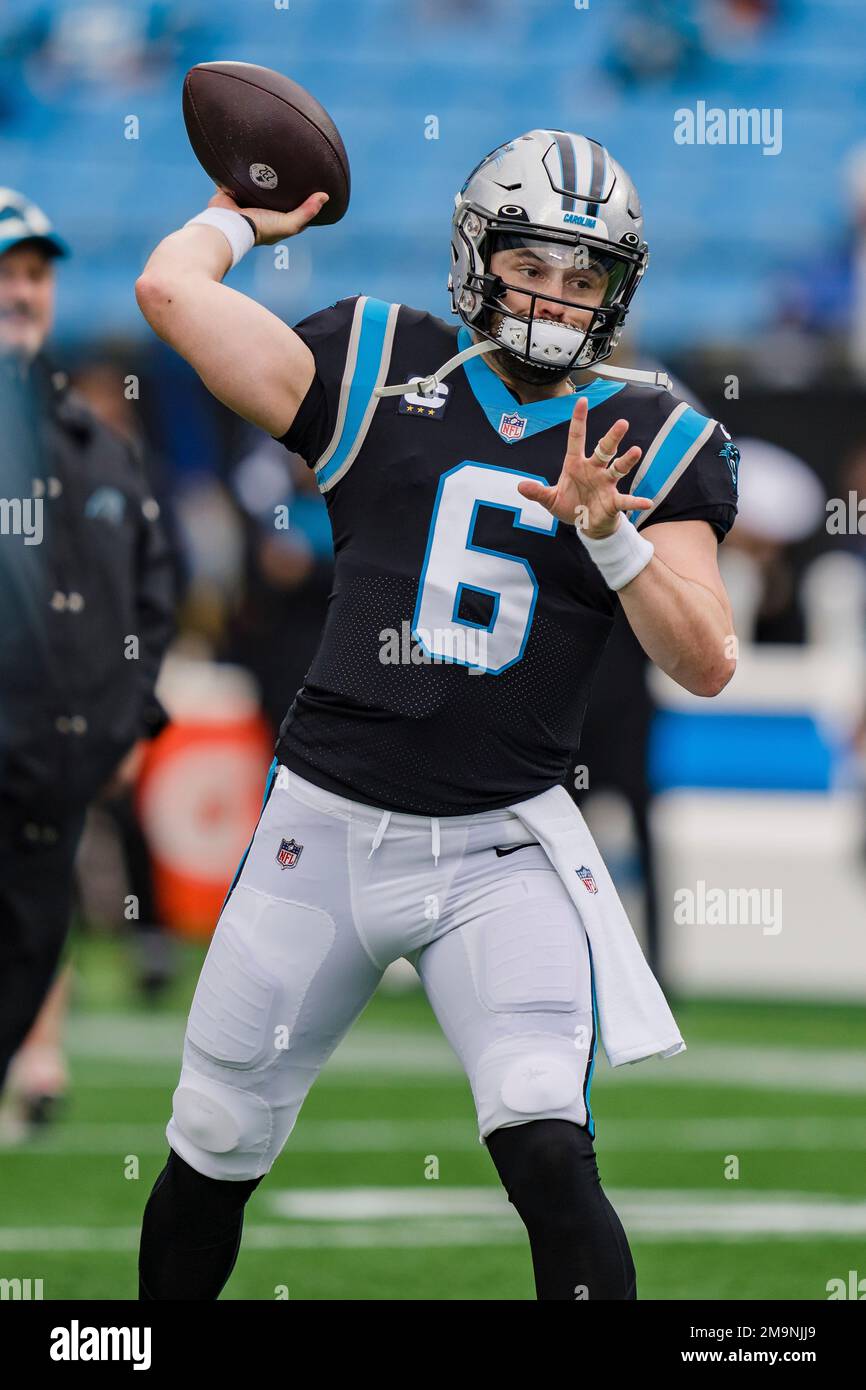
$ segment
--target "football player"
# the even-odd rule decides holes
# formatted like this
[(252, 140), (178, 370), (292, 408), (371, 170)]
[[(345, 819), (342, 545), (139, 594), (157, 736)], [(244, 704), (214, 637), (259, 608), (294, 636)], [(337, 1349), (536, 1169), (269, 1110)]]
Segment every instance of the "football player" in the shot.
[(225, 194), (156, 248), (136, 286), (139, 304), (153, 329), (191, 363), (214, 396), (307, 460), (328, 503), (337, 569), (320, 648), (282, 726), (261, 817), (226, 901), (193, 1000), (167, 1137), (171, 1153), (145, 1208), (140, 1261), (140, 1298), (216, 1299), (235, 1264), (246, 1200), (281, 1152), (314, 1079), (395, 958), (410, 959), (471, 1083), (481, 1137), (528, 1232), (539, 1299), (634, 1299), (635, 1270), (624, 1231), (598, 1180), (589, 1092), (599, 1030), (592, 952), (574, 894), (599, 892), (598, 874), (582, 864), (569, 885), (515, 810), (561, 784), (577, 746), (592, 679), (619, 603), (649, 658), (691, 693), (715, 696), (732, 676), (732, 616), (715, 555), (737, 509), (732, 446), (723, 428), (676, 399), (658, 380), (598, 367), (613, 351), (648, 259), (638, 195), (629, 176), (601, 145), (581, 135), (537, 128), (498, 148), (477, 165), (454, 201), (449, 286), (457, 325), (420, 309), (357, 295), (311, 315), (293, 328), (222, 281), (243, 253), (301, 232), (327, 196), (316, 193), (291, 214), (237, 207)]

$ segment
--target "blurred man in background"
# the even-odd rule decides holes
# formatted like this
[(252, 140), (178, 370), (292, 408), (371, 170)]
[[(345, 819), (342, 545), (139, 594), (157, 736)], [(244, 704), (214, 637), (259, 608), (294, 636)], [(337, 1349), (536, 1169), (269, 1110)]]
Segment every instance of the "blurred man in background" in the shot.
[(228, 486), (243, 528), (243, 583), (222, 647), (224, 657), (251, 670), (259, 685), (263, 710), (275, 739), (285, 713), (286, 698), (300, 689), (315, 653), (324, 623), (334, 570), (332, 537), (326, 504), (308, 467), (298, 454), (292, 454), (256, 430), (250, 437), (250, 444), (229, 475)]
[[(0, 1085), (38, 1015), (57, 968), (68, 927), (75, 856), (88, 803), (109, 780), (115, 786), (134, 780), (145, 744), (167, 721), (153, 691), (161, 659), (173, 631), (174, 590), (170, 554), (146, 480), (129, 445), (98, 421), (43, 352), (54, 318), (55, 260), (68, 252), (43, 213), (18, 192), (0, 189), (0, 417), (4, 440), (0, 484)], [(16, 1089), (34, 1106), (65, 1087), (64, 1067), (57, 1040), (61, 1008), (56, 997), (34, 1038), (33, 1066), (16, 1065)]]
[[(189, 577), (172, 492), (171, 481), (165, 460), (149, 443), (139, 414), (137, 396), (129, 390), (129, 361), (135, 361), (134, 347), (119, 343), (104, 347), (79, 362), (71, 377), (72, 385), (98, 420), (126, 442), (138, 461), (149, 491), (159, 504), (161, 524), (169, 546), (176, 607), (182, 606)], [(169, 928), (161, 921), (155, 891), (152, 856), (143, 831), (136, 802), (137, 780), (122, 777), (114, 779), (102, 790), (101, 805), (114, 828), (127, 879), (128, 891), (134, 895), (138, 906), (138, 917), (128, 923), (118, 911), (114, 919), (129, 936), (133, 951), (133, 970), (140, 995), (146, 1003), (158, 1002), (170, 984), (175, 971), (175, 941)]]

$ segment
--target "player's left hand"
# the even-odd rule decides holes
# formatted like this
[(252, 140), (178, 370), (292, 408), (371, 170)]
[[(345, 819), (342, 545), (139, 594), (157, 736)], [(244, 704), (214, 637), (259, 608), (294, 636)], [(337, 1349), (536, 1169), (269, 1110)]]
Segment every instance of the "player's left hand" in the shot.
[[(619, 524), (619, 513), (635, 509), (644, 510), (652, 506), (651, 500), (618, 491), (617, 482), (634, 467), (643, 453), (639, 447), (633, 445), (620, 458), (615, 455), (630, 425), (625, 419), (617, 419), (588, 456), (585, 451), (588, 399), (580, 395), (575, 405), (569, 429), (567, 449), (560, 477), (553, 488), (531, 480), (519, 482), (518, 490), (523, 496), (538, 502), (561, 521), (576, 526), (594, 540), (612, 534)], [(608, 470), (610, 460), (619, 477)]]

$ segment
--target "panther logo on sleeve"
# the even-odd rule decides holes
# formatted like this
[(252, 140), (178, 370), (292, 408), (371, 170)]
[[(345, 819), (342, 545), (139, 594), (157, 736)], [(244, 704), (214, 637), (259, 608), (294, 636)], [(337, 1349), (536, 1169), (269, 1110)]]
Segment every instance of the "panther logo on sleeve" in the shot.
[(728, 465), (735, 489), (738, 485), (738, 470), (740, 458), (740, 452), (736, 445), (731, 441), (725, 443), (719, 452), (719, 456), (725, 459)]

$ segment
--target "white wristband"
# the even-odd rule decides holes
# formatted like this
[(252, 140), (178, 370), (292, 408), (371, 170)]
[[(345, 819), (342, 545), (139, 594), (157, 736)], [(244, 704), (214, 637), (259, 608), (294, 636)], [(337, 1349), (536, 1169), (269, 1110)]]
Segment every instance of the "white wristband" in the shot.
[(232, 254), (232, 268), (255, 245), (256, 237), (251, 221), (242, 214), (228, 208), (212, 207), (205, 210), (187, 221), (184, 226), (199, 224), (213, 226), (223, 233), (229, 244)]
[(617, 591), (633, 580), (649, 563), (654, 553), (654, 547), (651, 541), (640, 535), (636, 528), (625, 515), (621, 514), (618, 526), (612, 534), (602, 538), (590, 538), (578, 527), (577, 534), (590, 556), (601, 572), (609, 588)]

